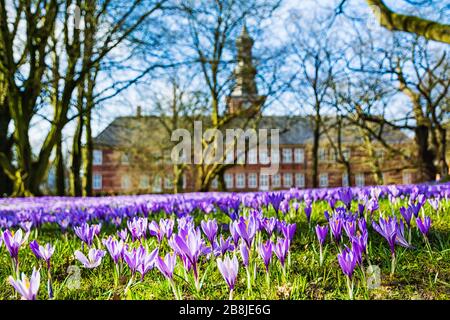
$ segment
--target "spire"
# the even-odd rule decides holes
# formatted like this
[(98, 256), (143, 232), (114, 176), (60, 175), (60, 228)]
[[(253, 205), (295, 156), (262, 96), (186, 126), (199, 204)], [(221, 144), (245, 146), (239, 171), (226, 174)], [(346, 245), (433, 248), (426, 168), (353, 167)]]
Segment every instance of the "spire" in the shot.
[(241, 36), (239, 37), (244, 38), (250, 38), (247, 27), (245, 20), (243, 26), (241, 34)]
[(244, 22), (241, 34), (236, 40), (237, 54), (237, 65), (234, 71), (236, 85), (233, 91), (232, 96), (240, 96), (255, 95), (257, 94), (257, 90), (255, 81), (256, 69), (253, 64), (252, 57), (252, 49), (254, 41), (250, 36), (245, 22)]
[(266, 98), (258, 95), (256, 83), (255, 79), (256, 75), (256, 69), (253, 64), (252, 49), (254, 41), (250, 36), (245, 21), (243, 24), (241, 33), (236, 40), (237, 58), (236, 56), (237, 63), (234, 72), (234, 87), (230, 96), (227, 97), (228, 111), (232, 113), (244, 111), (255, 112), (259, 112), (260, 107)]

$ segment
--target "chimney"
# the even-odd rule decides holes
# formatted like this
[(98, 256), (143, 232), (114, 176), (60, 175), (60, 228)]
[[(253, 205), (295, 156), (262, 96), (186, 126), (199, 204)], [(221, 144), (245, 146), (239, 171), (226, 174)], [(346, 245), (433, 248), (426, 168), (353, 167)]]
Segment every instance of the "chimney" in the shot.
[(141, 106), (137, 106), (136, 115), (137, 117), (141, 117), (142, 113), (142, 109)]

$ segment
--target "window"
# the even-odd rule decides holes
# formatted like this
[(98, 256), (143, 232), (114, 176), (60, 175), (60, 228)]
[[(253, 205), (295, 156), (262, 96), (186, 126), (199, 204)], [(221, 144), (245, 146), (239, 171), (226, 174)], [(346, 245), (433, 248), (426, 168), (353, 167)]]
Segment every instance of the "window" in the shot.
[(149, 176), (147, 175), (142, 175), (140, 178), (139, 186), (142, 190), (143, 189), (149, 188)]
[(292, 163), (292, 149), (288, 148), (283, 148), (282, 151), (282, 155), (283, 163)]
[(93, 150), (93, 165), (101, 165), (102, 163), (102, 150)]
[(350, 158), (350, 149), (346, 149), (342, 151), (342, 153), (344, 160), (348, 161)]
[(347, 173), (343, 173), (342, 176), (342, 186), (344, 187), (348, 187), (349, 185), (349, 177)]
[(245, 188), (245, 174), (243, 173), (238, 173), (236, 176), (236, 187), (239, 188)]
[(275, 150), (271, 155), (271, 159), (270, 159), (272, 164), (275, 164), (280, 163), (280, 155), (279, 150)]
[(233, 188), (233, 174), (227, 173), (224, 177), (226, 188)]
[(260, 187), (260, 190), (268, 190), (269, 188), (269, 175), (267, 174), (260, 174), (260, 179), (259, 183)]
[(292, 187), (292, 174), (290, 173), (284, 173), (283, 178), (283, 185), (285, 188), (289, 188)]
[(256, 149), (253, 149), (249, 150), (248, 154), (247, 163), (250, 164), (257, 164), (257, 151)]
[(121, 164), (124, 165), (128, 165), (129, 163), (129, 155), (127, 153), (123, 153), (121, 156)]
[(259, 155), (259, 159), (261, 164), (269, 164), (270, 161), (269, 160), (268, 154), (267, 150), (261, 151), (260, 149)]
[(321, 173), (319, 176), (319, 186), (322, 187), (328, 187), (328, 173)]
[(280, 174), (274, 174), (276, 175), (272, 175), (272, 186), (275, 188), (279, 188), (281, 185), (281, 179)]
[(164, 178), (164, 188), (167, 189), (173, 189), (173, 177), (171, 176)]
[(255, 173), (250, 173), (248, 176), (248, 187), (251, 188), (257, 188), (257, 174)]
[(326, 159), (326, 149), (320, 148), (318, 150), (318, 157), (319, 161), (325, 161)]
[(329, 157), (330, 161), (335, 162), (336, 160), (336, 153), (334, 149), (330, 149), (329, 152)]
[(363, 173), (360, 173), (356, 174), (355, 178), (355, 182), (356, 186), (360, 187), (364, 186), (365, 182), (364, 175)]
[(183, 174), (182, 177), (182, 188), (185, 189), (186, 189), (187, 185), (187, 179), (186, 174)]
[(230, 150), (229, 151), (227, 146), (226, 152), (225, 163), (228, 164), (233, 164), (235, 160), (234, 157), (234, 149), (230, 147), (229, 149), (232, 149)]
[(412, 176), (410, 172), (403, 172), (402, 177), (403, 175), (403, 184), (411, 184), (412, 182)]
[(305, 177), (303, 173), (296, 173), (295, 176), (295, 186), (300, 188), (304, 188), (305, 186)]
[(160, 176), (156, 176), (154, 179), (153, 184), (153, 192), (161, 192), (162, 190), (162, 178)]
[(93, 189), (96, 190), (102, 189), (102, 175), (98, 173), (94, 173), (93, 176)]
[(304, 163), (304, 149), (300, 148), (295, 148), (294, 151), (294, 162), (297, 163)]
[(121, 185), (122, 189), (129, 189), (131, 186), (131, 180), (129, 176), (127, 175), (125, 175), (121, 177)]
[(216, 189), (218, 188), (218, 178), (216, 177), (212, 180), (211, 184), (211, 188)]

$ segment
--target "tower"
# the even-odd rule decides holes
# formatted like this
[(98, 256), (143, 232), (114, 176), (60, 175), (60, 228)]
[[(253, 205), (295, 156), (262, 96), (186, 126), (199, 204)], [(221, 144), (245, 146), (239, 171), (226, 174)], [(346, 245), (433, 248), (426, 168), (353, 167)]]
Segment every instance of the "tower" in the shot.
[(241, 34), (236, 40), (237, 54), (237, 64), (234, 70), (234, 77), (235, 85), (231, 93), (227, 98), (228, 112), (231, 113), (248, 113), (253, 114), (258, 112), (266, 97), (258, 95), (255, 77), (257, 72), (255, 67), (253, 64), (252, 49), (254, 42), (248, 33), (246, 25), (244, 24)]

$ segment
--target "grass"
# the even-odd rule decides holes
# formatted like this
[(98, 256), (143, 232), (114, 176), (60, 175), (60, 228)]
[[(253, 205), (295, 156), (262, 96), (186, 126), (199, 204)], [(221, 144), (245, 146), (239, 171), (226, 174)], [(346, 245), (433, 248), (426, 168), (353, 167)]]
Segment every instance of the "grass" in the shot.
[[(414, 226), (412, 234), (412, 245), (416, 248), (408, 249), (396, 246), (397, 266), (395, 274), (390, 276), (391, 258), (387, 242), (368, 225), (369, 233), (368, 251), (371, 264), (380, 268), (381, 283), (377, 288), (371, 289), (367, 287), (367, 275), (358, 266), (353, 277), (355, 299), (450, 299), (450, 235), (449, 200), (441, 200), (441, 208), (439, 213), (435, 213), (427, 202), (422, 210), (433, 219), (429, 238), (431, 251), (426, 246), (423, 237)], [(311, 224), (308, 224), (301, 208), (298, 213), (290, 212), (283, 219), (291, 223), (297, 223), (297, 229), (291, 248), (291, 263), (284, 278), (278, 260), (274, 254), (270, 267), (270, 285), (266, 281), (266, 273), (262, 260), (258, 257), (257, 276), (251, 292), (247, 292), (246, 272), (241, 263), (233, 299), (348, 299), (346, 279), (339, 266), (337, 259), (338, 247), (328, 237), (324, 252), (323, 266), (319, 266), (319, 248), (314, 229), (314, 225), (327, 223), (322, 212), (330, 208), (326, 202), (322, 201), (314, 203)], [(136, 281), (125, 295), (124, 290), (130, 277), (129, 269), (125, 265), (118, 286), (114, 289), (114, 264), (107, 253), (100, 266), (95, 269), (84, 269), (74, 257), (73, 252), (81, 247), (81, 241), (71, 232), (64, 235), (54, 226), (45, 226), (40, 229), (31, 231), (30, 240), (37, 239), (40, 244), (50, 242), (57, 247), (52, 258), (52, 274), (55, 299), (174, 299), (172, 290), (168, 282), (156, 268), (150, 271), (142, 281)], [(175, 281), (183, 299), (228, 299), (229, 291), (214, 261), (207, 261), (203, 255), (200, 261), (200, 277), (204, 277), (201, 290), (197, 293), (192, 281), (186, 281), (181, 261), (177, 261)], [(17, 297), (7, 279), (11, 272), (11, 261), (4, 244), (0, 249), (0, 299), (13, 299)], [(27, 246), (19, 250), (20, 271), (30, 276), (33, 266), (40, 264)], [(380, 208), (373, 218), (381, 213), (394, 211), (399, 216), (398, 206), (407, 204), (404, 199), (394, 210), (388, 200), (380, 200)], [(38, 299), (47, 299), (46, 287), (47, 276), (44, 265), (41, 265), (41, 284)], [(105, 227), (100, 234), (102, 238), (109, 234), (115, 234), (116, 228)], [(224, 214), (217, 213), (213, 215), (221, 222), (226, 223), (230, 220)], [(157, 245), (155, 238), (151, 237), (144, 242), (151, 249)], [(194, 217), (197, 224), (206, 217), (203, 214), (199, 214)], [(161, 255), (168, 252), (167, 240), (165, 240)], [(265, 211), (265, 215), (274, 215), (273, 209)], [(96, 239), (95, 246), (100, 246), (100, 239)], [(348, 244), (348, 239), (344, 235), (344, 242)], [(364, 267), (367, 268), (368, 262), (364, 260)], [(159, 220), (162, 214), (154, 217)], [(212, 214), (205, 218), (212, 218)]]

